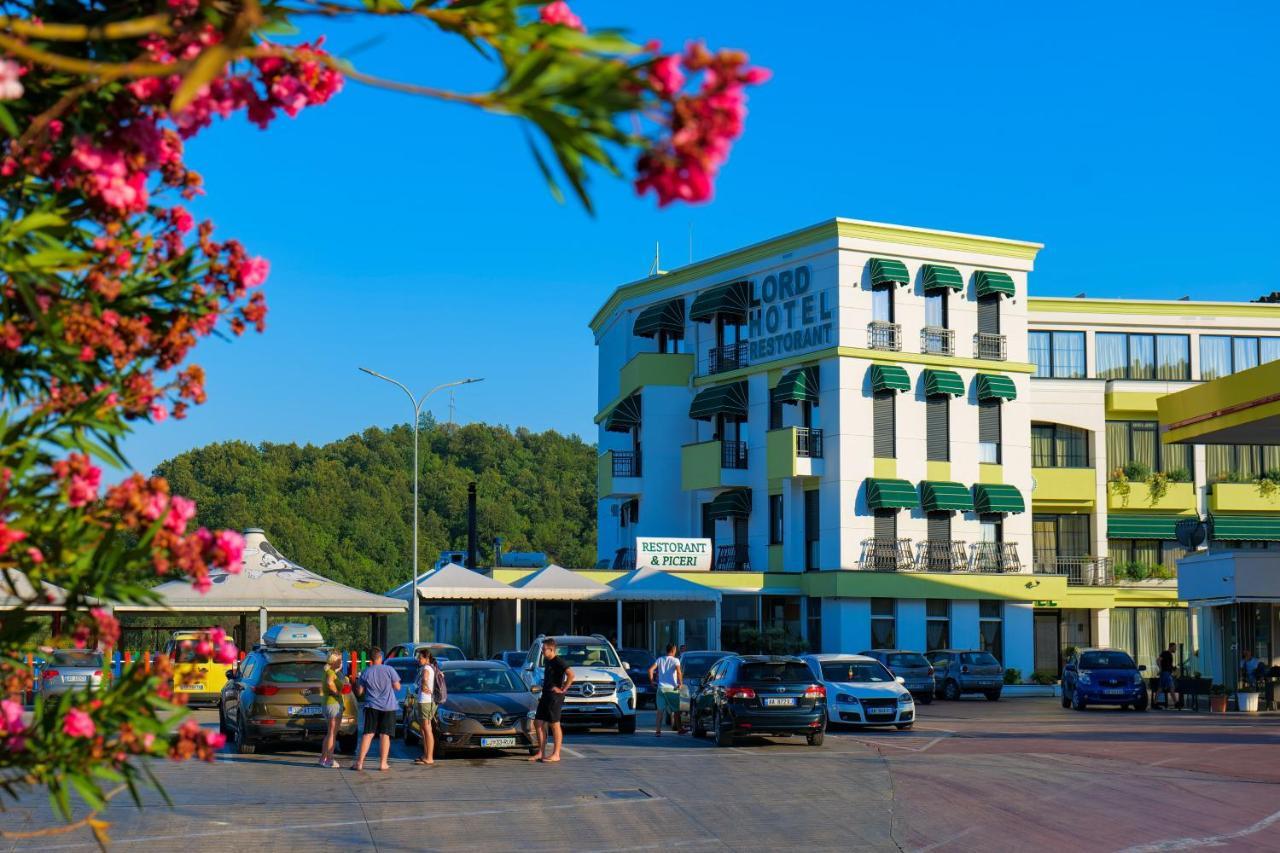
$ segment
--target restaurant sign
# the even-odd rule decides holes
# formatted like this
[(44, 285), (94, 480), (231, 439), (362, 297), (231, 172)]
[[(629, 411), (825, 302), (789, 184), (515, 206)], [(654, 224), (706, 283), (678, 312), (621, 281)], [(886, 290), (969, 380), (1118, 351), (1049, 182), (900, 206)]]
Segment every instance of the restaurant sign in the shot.
[(636, 537), (636, 569), (649, 567), (668, 570), (689, 571), (710, 571), (712, 567), (712, 543), (711, 539), (695, 538)]

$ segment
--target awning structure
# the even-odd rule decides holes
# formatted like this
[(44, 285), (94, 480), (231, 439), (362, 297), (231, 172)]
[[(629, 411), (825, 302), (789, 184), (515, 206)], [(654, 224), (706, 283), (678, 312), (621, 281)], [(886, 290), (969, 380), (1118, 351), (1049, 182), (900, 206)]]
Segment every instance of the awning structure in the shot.
[(980, 271), (975, 272), (975, 289), (977, 298), (992, 295), (1001, 295), (1013, 297), (1016, 291), (1015, 285), (1012, 279), (1007, 273), (992, 271)]
[(751, 490), (744, 488), (735, 488), (719, 493), (708, 504), (708, 513), (712, 518), (745, 517), (750, 515), (752, 505)]
[(1212, 515), (1213, 539), (1222, 540), (1269, 541), (1280, 541), (1280, 517), (1237, 515)]
[(913, 508), (919, 506), (919, 499), (916, 488), (907, 480), (884, 478), (867, 478), (865, 482), (868, 507), (872, 509), (894, 509)]
[(816, 365), (811, 365), (794, 369), (784, 374), (778, 384), (771, 392), (772, 399), (776, 402), (791, 403), (799, 403), (806, 402), (815, 403), (819, 402), (818, 369)]
[(911, 387), (911, 381), (905, 369), (898, 365), (891, 365), (873, 364), (870, 369), (872, 391), (877, 392), (886, 390), (909, 391)]
[(931, 369), (924, 370), (925, 388), (925, 393), (928, 397), (945, 395), (960, 396), (965, 395), (965, 383), (956, 372), (947, 370)]
[(747, 383), (742, 381), (722, 385), (710, 386), (698, 393), (691, 404), (689, 414), (690, 418), (700, 420), (709, 420), (720, 414), (732, 420), (746, 420), (748, 412), (748, 396)]
[(568, 569), (552, 564), (514, 582), (509, 586), (523, 593), (524, 600), (574, 601), (612, 598), (612, 588)]
[[(518, 589), (454, 563), (450, 563), (423, 575), (417, 587), (418, 598), (425, 601), (448, 600), (512, 600), (524, 597)], [(388, 594), (398, 597), (408, 590), (406, 585)]]
[(921, 507), (925, 512), (946, 511), (972, 511), (974, 507), (974, 499), (968, 488), (959, 483), (947, 481), (922, 481), (921, 486)]
[(1012, 401), (1016, 399), (1017, 394), (1015, 385), (1011, 378), (998, 374), (977, 374), (977, 400), (998, 399)]
[(651, 338), (662, 332), (682, 337), (684, 332), (685, 316), (685, 302), (683, 298), (669, 300), (646, 307), (638, 315), (633, 326), (633, 333), (637, 336)]
[(1107, 538), (1172, 540), (1176, 538), (1175, 530), (1176, 524), (1183, 517), (1175, 515), (1146, 515), (1115, 513), (1109, 513), (1107, 521)]
[(641, 399), (639, 393), (634, 393), (617, 404), (606, 416), (603, 422), (603, 426), (607, 431), (627, 433), (641, 424)]
[(667, 571), (650, 567), (644, 567), (627, 573), (609, 584), (613, 592), (611, 598), (626, 601), (638, 600), (645, 601), (693, 601), (714, 602), (721, 601), (722, 595), (719, 590), (693, 582)]
[(870, 262), (871, 266), (871, 282), (873, 287), (888, 285), (900, 286), (909, 284), (910, 277), (906, 267), (901, 261), (894, 259), (872, 258)]
[(964, 288), (964, 279), (956, 268), (944, 265), (926, 264), (922, 268), (923, 288), (926, 293), (939, 290), (948, 289), (961, 292)]
[(973, 504), (976, 511), (983, 514), (1014, 513), (1021, 513), (1025, 511), (1025, 502), (1020, 492), (1015, 486), (1004, 484), (976, 484), (973, 488)]
[(745, 318), (750, 307), (751, 297), (751, 289), (750, 282), (744, 280), (711, 288), (700, 293), (696, 296), (689, 311), (689, 318), (696, 322), (709, 322), (718, 314), (726, 314)]
[(37, 597), (35, 588), (30, 579), (25, 573), (14, 570), (0, 571), (0, 611), (17, 609), (26, 602), (35, 602), (26, 605), (27, 612), (56, 612), (64, 609), (66, 601), (66, 591), (61, 587), (42, 581), (40, 585), (40, 592)]

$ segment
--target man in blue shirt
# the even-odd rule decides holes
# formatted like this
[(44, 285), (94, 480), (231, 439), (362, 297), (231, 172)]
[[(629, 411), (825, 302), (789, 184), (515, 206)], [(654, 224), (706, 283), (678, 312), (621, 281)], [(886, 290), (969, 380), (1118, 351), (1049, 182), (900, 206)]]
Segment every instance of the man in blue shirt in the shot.
[(383, 663), (383, 652), (375, 648), (371, 654), (371, 663), (357, 678), (356, 691), (363, 701), (364, 707), (363, 732), (358, 757), (351, 769), (361, 771), (375, 734), (380, 738), (380, 771), (389, 770), (390, 738), (395, 733), (397, 704), (396, 695), (401, 686), (398, 674), (393, 668)]

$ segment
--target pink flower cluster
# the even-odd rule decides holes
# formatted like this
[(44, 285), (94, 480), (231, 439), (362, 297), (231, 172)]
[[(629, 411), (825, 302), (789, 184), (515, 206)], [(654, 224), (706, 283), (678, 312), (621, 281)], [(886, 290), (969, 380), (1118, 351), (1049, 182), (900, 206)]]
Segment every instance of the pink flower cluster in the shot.
[(541, 21), (546, 24), (556, 26), (561, 26), (580, 31), (585, 32), (585, 27), (580, 17), (573, 12), (565, 0), (554, 0), (542, 7), (539, 16)]
[(26, 72), (19, 64), (11, 60), (0, 60), (0, 100), (15, 100), (22, 97), (24, 93), (24, 88), (20, 78)]
[(82, 507), (98, 499), (102, 473), (101, 469), (92, 464), (88, 454), (73, 454), (66, 459), (54, 462), (52, 466), (54, 475), (63, 482), (68, 505), (73, 508)]
[(79, 708), (72, 708), (67, 711), (63, 721), (63, 732), (70, 737), (91, 739), (96, 733), (96, 726), (90, 714)]
[(225, 746), (225, 738), (220, 732), (204, 729), (194, 720), (188, 719), (180, 726), (175, 738), (170, 744), (169, 757), (175, 760), (184, 760), (195, 757), (208, 761), (215, 761), (217, 750)]
[(27, 726), (23, 719), (23, 707), (19, 702), (9, 699), (0, 699), (0, 744), (8, 751), (15, 752), (20, 751), (25, 745), (24, 734), (27, 730)]

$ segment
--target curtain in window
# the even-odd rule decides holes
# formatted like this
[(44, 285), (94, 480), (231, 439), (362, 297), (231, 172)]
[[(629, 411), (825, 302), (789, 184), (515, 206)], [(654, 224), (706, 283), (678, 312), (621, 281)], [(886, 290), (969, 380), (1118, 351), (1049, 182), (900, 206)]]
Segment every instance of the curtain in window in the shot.
[(1192, 472), (1191, 445), (1161, 445), (1160, 449), (1162, 465), (1161, 470), (1166, 473), (1181, 472), (1189, 478)]
[(1260, 339), (1260, 359), (1261, 363), (1266, 363), (1280, 359), (1280, 338), (1272, 337)]
[(873, 288), (872, 297), (872, 317), (873, 321), (893, 322), (893, 293), (892, 288), (886, 287)]
[(1209, 336), (1201, 335), (1200, 340), (1200, 375), (1202, 380), (1210, 380), (1231, 374), (1231, 338), (1224, 336)]
[(1233, 372), (1239, 372), (1259, 365), (1259, 342), (1257, 338), (1235, 337), (1233, 341)]
[(1134, 645), (1134, 608), (1111, 608), (1110, 613), (1110, 645), (1115, 648), (1123, 650), (1133, 655), (1135, 650)]
[(927, 293), (925, 297), (925, 326), (945, 328), (946, 324), (945, 308), (946, 302), (946, 290)]
[(1155, 379), (1155, 348), (1154, 337), (1150, 335), (1131, 335), (1128, 342), (1129, 348), (1129, 379)]
[(1112, 563), (1113, 567), (1118, 567), (1131, 561), (1132, 549), (1132, 540), (1126, 539), (1108, 539), (1108, 556)]
[(872, 646), (876, 648), (892, 648), (896, 647), (895, 628), (895, 623), (893, 619), (873, 618), (871, 622)]
[(1216, 482), (1226, 480), (1233, 471), (1233, 447), (1229, 445), (1205, 445), (1206, 457), (1206, 474), (1209, 482)]
[(1087, 431), (1077, 428), (1060, 426), (1056, 430), (1056, 440), (1057, 464), (1062, 467), (1087, 467), (1088, 454), (1087, 449)]
[(1093, 553), (1091, 546), (1089, 534), (1089, 515), (1060, 515), (1058, 519), (1058, 539), (1059, 553), (1064, 556), (1086, 556)]
[(1145, 465), (1151, 471), (1157, 470), (1158, 428), (1154, 422), (1134, 422), (1130, 424), (1132, 451), (1132, 461)]
[(1165, 541), (1161, 543), (1161, 559), (1160, 563), (1164, 566), (1171, 569), (1176, 569), (1177, 565), (1177, 561), (1186, 555), (1187, 549), (1179, 543), (1175, 541)]
[(1095, 338), (1096, 360), (1096, 373), (1098, 378), (1105, 379), (1125, 378), (1128, 356), (1126, 352), (1127, 335), (1114, 333), (1096, 333)]
[(1106, 422), (1106, 442), (1107, 464), (1113, 469), (1125, 466), (1130, 460), (1128, 437), (1128, 424), (1124, 422)]
[(1036, 367), (1033, 377), (1052, 377), (1050, 334), (1046, 332), (1030, 332), (1029, 337), (1029, 358)]
[[(1158, 335), (1156, 339), (1156, 378), (1163, 380), (1190, 380), (1189, 337), (1184, 335)], [(1277, 357), (1280, 357), (1280, 348), (1277, 348)]]
[(1053, 427), (1033, 425), (1031, 434), (1033, 461), (1033, 467), (1054, 467), (1054, 431)]
[(1160, 565), (1161, 559), (1160, 542), (1153, 540), (1134, 540), (1134, 562), (1147, 566)]
[(1053, 565), (1057, 555), (1057, 525), (1055, 516), (1033, 518), (1033, 544), (1034, 560), (1038, 563), (1044, 565)]
[(1262, 446), (1263, 466), (1264, 470), (1269, 472), (1274, 471), (1280, 471), (1280, 446)]
[(1157, 658), (1160, 650), (1159, 646), (1161, 630), (1160, 610), (1153, 608), (1135, 608), (1135, 643), (1134, 658), (1139, 665), (1146, 665), (1148, 672), (1157, 671)]
[(1257, 477), (1262, 473), (1260, 463), (1260, 453), (1257, 447), (1248, 445), (1236, 445), (1236, 469), (1243, 479), (1250, 480)]
[(1053, 355), (1053, 375), (1058, 378), (1085, 378), (1084, 344), (1085, 336), (1083, 332), (1054, 332), (1052, 345)]
[(980, 625), (980, 648), (993, 656), (999, 661), (1003, 661), (1002, 622), (994, 620), (981, 620)]
[(926, 651), (932, 651), (946, 648), (949, 643), (949, 639), (948, 622), (944, 620), (928, 620), (926, 630)]
[[(1164, 634), (1162, 650), (1170, 643), (1176, 643), (1179, 647), (1179, 653), (1185, 657), (1189, 656), (1191, 649), (1189, 641), (1188, 612), (1184, 609), (1167, 609), (1163, 611), (1164, 621)], [(1176, 666), (1181, 660), (1175, 659)]]

